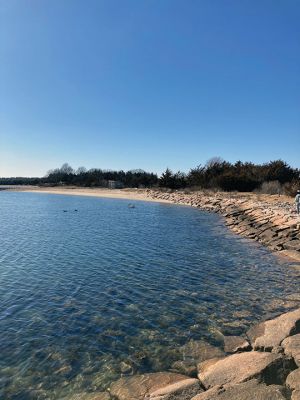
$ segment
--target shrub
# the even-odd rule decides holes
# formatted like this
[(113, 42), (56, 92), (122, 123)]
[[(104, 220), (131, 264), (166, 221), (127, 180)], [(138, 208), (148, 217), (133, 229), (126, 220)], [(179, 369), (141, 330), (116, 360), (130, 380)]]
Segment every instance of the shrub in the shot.
[(259, 193), (274, 195), (277, 194), (282, 194), (283, 191), (282, 186), (278, 180), (274, 180), (276, 181), (271, 181), (263, 182), (258, 191), (259, 191)]
[(300, 180), (293, 180), (292, 182), (288, 182), (283, 185), (283, 189), (285, 194), (289, 196), (295, 196), (297, 192), (297, 190), (300, 190)]

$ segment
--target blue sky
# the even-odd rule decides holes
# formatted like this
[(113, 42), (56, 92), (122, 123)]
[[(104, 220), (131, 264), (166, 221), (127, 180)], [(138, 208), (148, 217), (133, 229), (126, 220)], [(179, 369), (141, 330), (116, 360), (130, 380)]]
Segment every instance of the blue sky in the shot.
[(188, 170), (214, 156), (220, 156), (232, 162), (238, 160), (260, 162), (281, 158), (299, 168), (300, 135), (300, 2), (296, 0), (50, 0), (0, 0), (0, 176), (42, 176), (48, 170), (68, 161), (74, 168), (79, 166), (124, 169), (140, 168), (160, 172), (168, 166), (174, 170)]

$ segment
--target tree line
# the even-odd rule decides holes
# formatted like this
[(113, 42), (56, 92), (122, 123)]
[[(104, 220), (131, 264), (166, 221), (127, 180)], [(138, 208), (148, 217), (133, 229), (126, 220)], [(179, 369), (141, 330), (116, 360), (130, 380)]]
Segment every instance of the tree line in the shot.
[(196, 187), (200, 189), (209, 189), (214, 190), (248, 192), (261, 189), (267, 193), (273, 194), (278, 193), (284, 193), (293, 195), (300, 186), (300, 170), (292, 167), (282, 160), (277, 160), (262, 164), (256, 164), (249, 162), (244, 162), (238, 161), (233, 164), (218, 157), (210, 159), (204, 166), (200, 165), (192, 169), (186, 174), (181, 172), (173, 173), (168, 167), (159, 179), (159, 186), (175, 189), (189, 188)]
[(220, 158), (216, 157), (211, 159), (204, 165), (200, 165), (192, 169), (187, 173), (179, 171), (175, 173), (168, 168), (159, 176), (155, 173), (140, 170), (122, 171), (104, 170), (95, 168), (87, 170), (84, 166), (75, 170), (67, 163), (63, 164), (62, 167), (51, 170), (42, 178), (0, 178), (0, 184), (13, 185), (20, 185), (24, 184), (37, 185), (71, 185), (87, 187), (109, 187), (111, 182), (115, 183), (117, 187), (140, 188), (160, 187), (170, 189), (178, 189), (193, 188), (214, 190), (247, 192), (264, 188), (265, 192), (278, 193), (284, 192), (293, 195), (296, 190), (300, 188), (300, 170), (292, 167), (282, 160), (277, 160), (262, 164), (256, 164), (249, 162), (241, 162), (231, 163)]
[(72, 185), (86, 187), (109, 187), (109, 183), (112, 182), (116, 183), (120, 187), (136, 188), (145, 187), (152, 187), (158, 185), (158, 178), (157, 174), (139, 169), (127, 171), (119, 170), (121, 171), (105, 170), (94, 168), (88, 170), (84, 167), (80, 167), (75, 171), (67, 162), (59, 168), (51, 169), (43, 178), (27, 178), (23, 177), (5, 178), (0, 178), (0, 185), (46, 185), (50, 186), (67, 185)]

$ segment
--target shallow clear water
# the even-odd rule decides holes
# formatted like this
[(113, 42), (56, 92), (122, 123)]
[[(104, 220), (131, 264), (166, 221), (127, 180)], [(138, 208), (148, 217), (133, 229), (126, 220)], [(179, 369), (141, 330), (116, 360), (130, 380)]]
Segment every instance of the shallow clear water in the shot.
[(278, 259), (261, 246), (230, 233), (219, 216), (188, 207), (135, 201), (136, 208), (128, 208), (129, 201), (122, 200), (26, 193), (0, 192), (0, 199), (0, 388), (0, 399), (63, 399), (74, 393), (102, 390), (122, 374), (169, 369), (172, 363), (182, 357), (178, 349), (190, 340), (206, 340), (212, 344), (218, 344), (219, 331), (225, 334), (243, 334), (249, 325), (257, 320), (296, 305), (286, 299), (298, 290), (299, 283), (288, 263)]

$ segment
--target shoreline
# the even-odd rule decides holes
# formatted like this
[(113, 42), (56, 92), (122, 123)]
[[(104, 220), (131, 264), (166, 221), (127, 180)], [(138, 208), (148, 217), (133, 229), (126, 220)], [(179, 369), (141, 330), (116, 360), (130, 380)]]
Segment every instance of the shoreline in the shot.
[(145, 201), (151, 202), (172, 204), (173, 202), (171, 200), (163, 199), (159, 199), (153, 198), (148, 197), (144, 189), (105, 189), (99, 188), (91, 189), (93, 188), (63, 187), (44, 188), (36, 187), (32, 187), (28, 189), (19, 187), (20, 188), (9, 188), (4, 190), (8, 191), (32, 193), (64, 195), (81, 196), (89, 197), (106, 198), (122, 199), (126, 200)]
[[(261, 322), (253, 326), (242, 336), (224, 336), (223, 351), (211, 345), (207, 345), (207, 352), (198, 342), (193, 342), (193, 349), (199, 357), (193, 369), (188, 360), (182, 361), (181, 370), (171, 370), (154, 373), (147, 373), (140, 375), (126, 375), (113, 382), (105, 392), (95, 392), (98, 400), (140, 400), (144, 399), (161, 400), (239, 400), (243, 399), (288, 400), (300, 400), (300, 354), (299, 350), (300, 338), (300, 310), (299, 308), (274, 318)], [(75, 400), (75, 396), (70, 399)]]
[(276, 255), (287, 257), (294, 261), (300, 263), (300, 218), (296, 213), (292, 198), (281, 196), (263, 195), (252, 193), (233, 193), (219, 192), (215, 193), (199, 192), (183, 193), (185, 192), (166, 193), (155, 191), (149, 191), (148, 194), (152, 197), (171, 200), (175, 204), (189, 205), (205, 211), (216, 213), (224, 217), (225, 223), (231, 231), (244, 237), (261, 243)]
[(184, 191), (164, 191), (152, 189), (113, 189), (91, 188), (80, 188), (71, 186), (69, 187), (53, 187), (49, 188), (31, 187), (8, 188), (3, 190), (22, 192), (63, 195), (82, 196), (152, 202), (190, 206), (206, 211), (216, 213), (222, 216), (227, 227), (235, 233), (247, 238), (261, 243), (277, 256), (287, 258), (292, 261), (300, 263), (300, 218), (294, 211), (293, 199), (285, 196), (266, 195), (251, 193), (202, 192)]
[[(106, 391), (84, 392), (65, 398), (67, 400), (74, 400), (80, 397), (83, 400), (139, 400), (143, 399), (162, 400), (219, 400), (255, 398), (286, 400), (300, 400), (300, 307), (271, 319), (252, 325), (249, 330), (240, 336), (223, 336), (224, 341), (222, 349), (195, 341), (187, 345), (196, 361), (190, 362), (188, 356), (166, 371), (147, 373), (141, 375), (124, 373), (118, 380), (112, 382)], [(292, 201), (253, 194), (206, 193), (200, 192), (163, 192), (156, 190), (118, 190), (71, 188), (25, 188), (17, 188), (9, 191), (66, 195), (72, 195), (146, 201), (191, 206), (205, 211), (217, 213), (223, 217), (226, 224), (233, 232), (264, 244), (278, 256), (299, 255), (299, 258), (293, 258), (300, 270), (300, 235), (298, 224), (298, 217), (291, 212), (293, 206)], [(288, 250), (292, 246), (296, 250)]]

